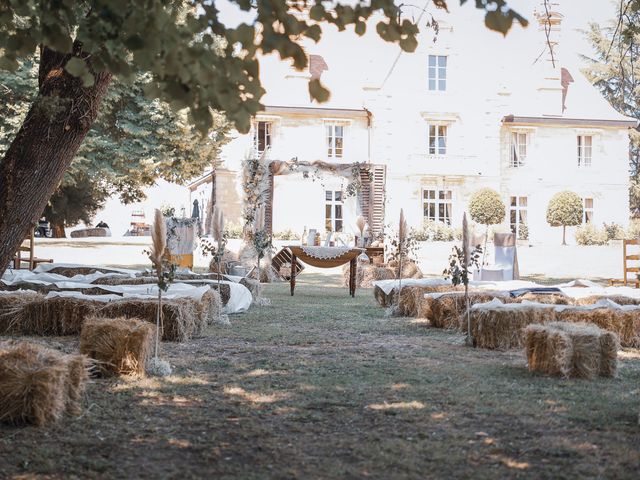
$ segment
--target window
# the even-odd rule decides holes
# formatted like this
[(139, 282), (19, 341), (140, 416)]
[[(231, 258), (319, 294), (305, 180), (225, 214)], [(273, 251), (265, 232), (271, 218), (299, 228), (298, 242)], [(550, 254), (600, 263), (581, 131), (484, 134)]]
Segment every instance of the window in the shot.
[(447, 131), (447, 127), (444, 125), (429, 125), (429, 146), (428, 150), (430, 155), (446, 155)]
[(515, 233), (517, 238), (520, 238), (520, 226), (527, 226), (527, 210), (528, 198), (525, 196), (510, 196), (510, 206), (509, 210), (510, 216), (510, 226), (512, 233)]
[(264, 151), (271, 147), (271, 143), (272, 123), (264, 121), (257, 121), (254, 127), (254, 147), (256, 152), (258, 156), (262, 155)]
[(592, 162), (592, 136), (584, 135), (578, 135), (577, 138), (577, 142), (578, 164), (579, 167), (590, 167)]
[(344, 125), (330, 124), (326, 125), (327, 144), (328, 150), (327, 150), (329, 158), (343, 158)]
[(583, 198), (583, 224), (593, 223), (594, 207), (594, 202), (593, 198)]
[(343, 232), (343, 210), (342, 191), (337, 191), (327, 190), (325, 193), (325, 227), (326, 231), (337, 232)]
[(428, 86), (430, 91), (446, 91), (446, 78), (447, 56), (428, 55)]
[(429, 190), (423, 190), (423, 196), (422, 200), (423, 208), (423, 216), (425, 220), (439, 221), (449, 225), (451, 224), (452, 212), (452, 190), (441, 190), (431, 189)]
[(521, 167), (525, 165), (527, 153), (527, 134), (519, 132), (512, 132), (511, 136), (510, 161), (510, 167)]

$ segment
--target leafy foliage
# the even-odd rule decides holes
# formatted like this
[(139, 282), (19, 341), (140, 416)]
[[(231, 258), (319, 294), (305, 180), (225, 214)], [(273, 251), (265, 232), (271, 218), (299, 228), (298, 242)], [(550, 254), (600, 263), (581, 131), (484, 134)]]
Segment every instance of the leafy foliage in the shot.
[[(148, 81), (147, 76), (139, 75), (131, 86), (117, 81), (105, 96), (99, 116), (78, 152), (58, 189), (51, 199), (44, 214), (51, 223), (58, 225), (74, 225), (80, 222), (88, 223), (110, 195), (119, 194), (123, 202), (132, 202), (144, 198), (143, 189), (154, 184), (159, 177), (172, 182), (182, 183), (200, 175), (218, 155), (219, 150), (226, 141), (227, 123), (221, 114), (215, 114), (214, 130), (204, 137), (189, 124), (185, 110), (175, 113), (167, 103), (147, 100), (144, 95), (144, 88)], [(32, 57), (20, 62), (16, 72), (0, 71), (0, 86), (7, 101), (0, 103), (0, 156), (7, 150), (37, 93), (37, 58)]]
[(546, 219), (550, 226), (576, 226), (582, 223), (583, 208), (582, 199), (576, 193), (569, 191), (565, 191), (555, 194), (551, 199), (547, 208)]
[(469, 202), (469, 213), (473, 221), (480, 224), (487, 225), (492, 225), (499, 224), (504, 220), (506, 209), (498, 192), (489, 188), (483, 188), (473, 193)]
[[(177, 0), (107, 0), (42, 2), (38, 0), (6, 0), (0, 4), (0, 69), (15, 69), (41, 45), (61, 53), (71, 53), (74, 46), (81, 45), (82, 57), (75, 55), (65, 66), (66, 71), (82, 80), (85, 85), (93, 84), (93, 72), (110, 72), (120, 79), (133, 82), (139, 72), (149, 72), (150, 78), (144, 89), (148, 96), (169, 102), (177, 109), (188, 107), (191, 118), (203, 133), (213, 126), (212, 110), (223, 111), (241, 132), (249, 131), (251, 116), (261, 109), (260, 100), (264, 93), (259, 78), (259, 55), (275, 52), (301, 70), (308, 65), (308, 56), (300, 44), (305, 38), (317, 43), (322, 35), (321, 23), (330, 23), (343, 30), (352, 25), (359, 36), (366, 32), (368, 19), (378, 12), (383, 16), (376, 24), (376, 31), (384, 40), (397, 43), (405, 51), (415, 51), (417, 44), (418, 27), (393, 0), (359, 1), (347, 4), (337, 3), (328, 4), (319, 0), (292, 2), (282, 0), (232, 1), (242, 10), (253, 14), (253, 20), (230, 28), (221, 21), (218, 10), (213, 2), (202, 0), (183, 1)], [(507, 6), (505, 0), (483, 0), (475, 2), (476, 7), (486, 11), (485, 25), (506, 34), (514, 20), (526, 26), (526, 20)], [(319, 101), (327, 100), (330, 94), (317, 79), (309, 83), (310, 96)], [(438, 0), (437, 7), (446, 8), (445, 0)]]
[(413, 232), (413, 238), (417, 241), (452, 241), (461, 238), (461, 233), (459, 230), (439, 221), (429, 220), (425, 220), (422, 225), (422, 229)]
[(588, 224), (577, 227), (575, 235), (576, 243), (579, 245), (606, 245), (609, 239), (607, 232), (604, 228), (599, 228), (592, 224)]
[(445, 280), (451, 279), (453, 285), (456, 286), (461, 284), (467, 286), (469, 282), (469, 275), (474, 267), (479, 268), (480, 257), (483, 251), (482, 246), (478, 245), (470, 252), (469, 259), (469, 264), (465, 265), (463, 248), (456, 246), (453, 247), (452, 252), (449, 258), (449, 265), (443, 272)]

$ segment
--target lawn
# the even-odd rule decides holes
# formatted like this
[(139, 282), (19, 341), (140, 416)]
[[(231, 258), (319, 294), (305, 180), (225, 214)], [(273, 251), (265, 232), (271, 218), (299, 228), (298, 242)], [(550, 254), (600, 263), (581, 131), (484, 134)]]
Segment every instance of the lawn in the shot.
[[(292, 299), (285, 284), (268, 285), (265, 290), (273, 306), (252, 308), (249, 313), (232, 318), (232, 327), (211, 326), (202, 337), (183, 344), (163, 343), (164, 355), (175, 368), (174, 375), (165, 379), (93, 380), (87, 392), (85, 414), (46, 428), (0, 428), (0, 478), (492, 478), (637, 478), (640, 467), (640, 350), (622, 351), (618, 378), (589, 381), (556, 379), (528, 373), (522, 351), (497, 352), (467, 348), (461, 335), (429, 328), (413, 318), (385, 318), (383, 310), (376, 307), (371, 290), (359, 290), (354, 300), (338, 284), (338, 276), (303, 274)], [(69, 337), (44, 340), (64, 350), (76, 350), (78, 339)]]

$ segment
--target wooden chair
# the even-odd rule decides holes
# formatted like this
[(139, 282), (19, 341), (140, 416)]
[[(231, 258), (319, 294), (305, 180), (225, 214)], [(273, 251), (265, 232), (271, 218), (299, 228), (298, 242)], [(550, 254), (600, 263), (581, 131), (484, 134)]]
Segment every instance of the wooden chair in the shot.
[[(629, 246), (636, 246), (640, 245), (640, 240), (636, 239), (629, 240), (625, 239), (623, 241), (623, 279), (612, 279), (609, 281), (610, 285), (626, 285), (631, 284), (637, 288), (640, 286), (640, 282), (637, 278), (637, 276), (640, 271), (640, 253), (633, 254), (629, 254)], [(635, 274), (633, 278), (629, 279), (629, 273)]]
[[(53, 259), (45, 259), (36, 257), (34, 253), (34, 246), (35, 242), (34, 231), (32, 228), (30, 234), (22, 243), (14, 258), (14, 269), (21, 269), (23, 263), (26, 263), (29, 270), (33, 270), (35, 268), (41, 263), (53, 263)], [(24, 252), (26, 256), (22, 256)]]

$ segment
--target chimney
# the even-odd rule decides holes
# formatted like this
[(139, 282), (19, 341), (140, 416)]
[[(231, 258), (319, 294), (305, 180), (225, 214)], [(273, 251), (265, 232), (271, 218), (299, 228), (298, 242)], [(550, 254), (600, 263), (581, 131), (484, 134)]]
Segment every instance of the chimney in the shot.
[(564, 16), (558, 12), (559, 1), (543, 0), (533, 13), (538, 21), (538, 31), (540, 47), (540, 55), (535, 63), (539, 66), (536, 73), (539, 77), (537, 84), (537, 97), (543, 116), (561, 116), (563, 112), (563, 92), (559, 48), (561, 33), (561, 23)]

